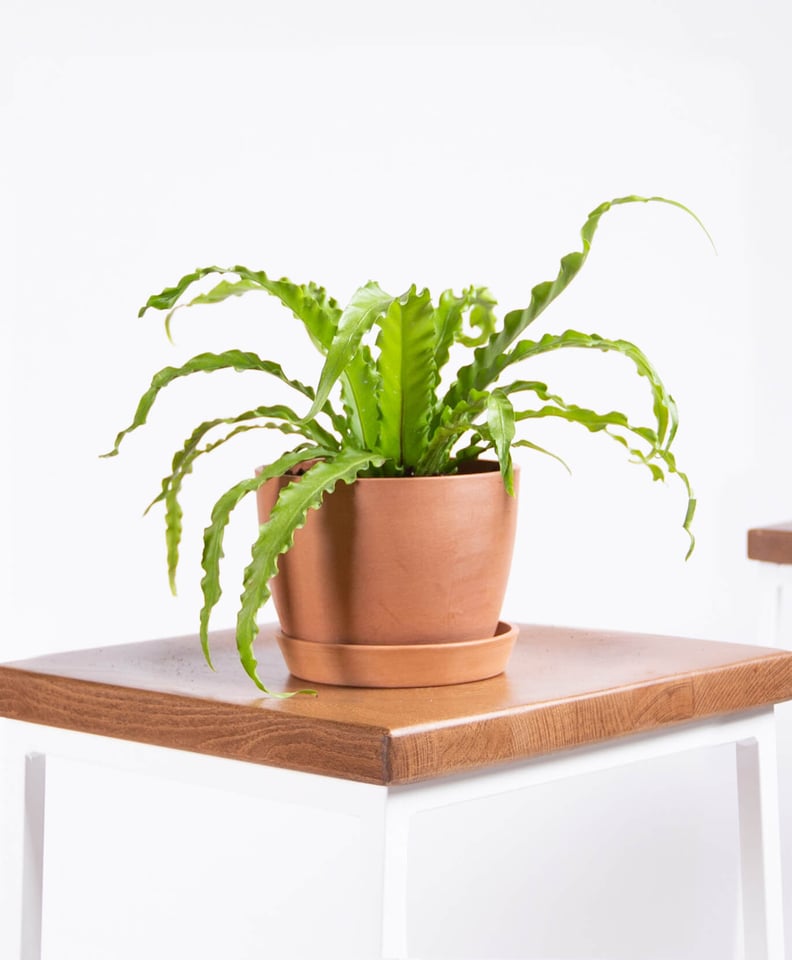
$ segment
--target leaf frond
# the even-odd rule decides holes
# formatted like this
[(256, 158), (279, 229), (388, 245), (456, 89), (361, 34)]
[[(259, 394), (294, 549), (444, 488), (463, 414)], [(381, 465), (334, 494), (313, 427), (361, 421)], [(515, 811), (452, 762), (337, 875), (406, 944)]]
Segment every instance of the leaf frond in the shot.
[(340, 453), (331, 454), (311, 467), (298, 479), (286, 485), (279, 496), (266, 523), (261, 526), (259, 535), (252, 548), (252, 559), (245, 571), (243, 588), (237, 620), (236, 637), (240, 659), (247, 674), (260, 689), (266, 690), (258, 676), (253, 644), (258, 631), (255, 615), (270, 596), (269, 582), (276, 573), (278, 557), (292, 546), (295, 531), (304, 525), (309, 510), (318, 508), (325, 494), (331, 491), (338, 482), (351, 483), (367, 466), (383, 464), (384, 459), (370, 452), (348, 449)]
[(332, 452), (305, 443), (284, 454), (273, 463), (262, 469), (257, 475), (244, 479), (225, 492), (214, 505), (211, 516), (211, 521), (204, 531), (204, 543), (201, 565), (204, 572), (201, 585), (204, 602), (200, 614), (200, 639), (203, 651), (208, 663), (212, 666), (209, 648), (208, 633), (211, 613), (222, 595), (220, 576), (220, 562), (223, 557), (223, 543), (225, 532), (232, 512), (249, 493), (257, 491), (268, 480), (282, 475), (306, 460), (321, 456), (332, 455)]
[[(256, 408), (233, 417), (219, 418), (201, 423), (185, 442), (183, 447), (174, 454), (171, 466), (171, 473), (162, 480), (161, 491), (148, 506), (145, 512), (149, 512), (155, 504), (165, 501), (165, 530), (169, 581), (172, 593), (176, 593), (175, 579), (179, 558), (179, 546), (181, 541), (183, 512), (178, 501), (184, 478), (192, 472), (195, 461), (200, 457), (215, 450), (236, 436), (254, 429), (265, 429), (276, 430), (282, 433), (300, 435), (327, 449), (338, 449), (338, 441), (314, 422), (305, 425), (292, 409), (284, 405), (276, 405)], [(199, 444), (212, 431), (222, 425), (235, 426), (230, 432), (203, 447)], [(248, 423), (261, 420), (265, 422)]]
[(487, 342), (475, 351), (472, 363), (460, 369), (444, 400), (445, 405), (453, 406), (466, 396), (472, 388), (484, 389), (496, 380), (502, 369), (499, 360), (509, 348), (522, 334), (569, 285), (581, 270), (589, 254), (594, 236), (604, 214), (613, 208), (624, 204), (657, 202), (669, 204), (682, 210), (689, 215), (706, 231), (698, 217), (690, 210), (680, 203), (660, 197), (644, 197), (636, 195), (629, 195), (604, 202), (591, 212), (580, 230), (582, 249), (568, 254), (561, 258), (558, 273), (552, 280), (545, 281), (532, 288), (528, 307), (509, 312), (504, 318), (502, 328), (491, 336)]
[(150, 411), (160, 392), (176, 380), (201, 372), (208, 373), (226, 369), (263, 372), (276, 378), (309, 399), (313, 399), (314, 395), (312, 388), (298, 381), (287, 377), (281, 366), (276, 362), (262, 359), (253, 353), (236, 350), (230, 350), (219, 354), (213, 353), (205, 353), (197, 355), (180, 367), (166, 367), (155, 374), (148, 389), (141, 398), (130, 425), (117, 434), (112, 450), (102, 456), (109, 457), (117, 455), (120, 445), (126, 436), (146, 423)]

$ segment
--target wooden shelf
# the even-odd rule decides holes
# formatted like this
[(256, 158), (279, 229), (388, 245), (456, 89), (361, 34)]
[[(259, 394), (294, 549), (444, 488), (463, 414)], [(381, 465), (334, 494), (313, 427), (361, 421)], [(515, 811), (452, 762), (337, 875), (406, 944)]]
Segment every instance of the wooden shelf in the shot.
[[(211, 641), (216, 673), (205, 666), (197, 637), (183, 637), (50, 655), (0, 666), (0, 716), (190, 751), (379, 784), (406, 783), (489, 766), (713, 716), (741, 711), (792, 698), (792, 652), (701, 640), (545, 626), (523, 626), (507, 673), (489, 680), (449, 687), (379, 690), (318, 686), (319, 696), (279, 700), (260, 696), (239, 667), (232, 630), (214, 633)], [(304, 686), (287, 673), (274, 640), (275, 625), (263, 627), (257, 646), (261, 674), (274, 690), (294, 690)]]
[(771, 526), (752, 529), (748, 531), (748, 557), (756, 560), (778, 564), (792, 564), (792, 522), (789, 522)]

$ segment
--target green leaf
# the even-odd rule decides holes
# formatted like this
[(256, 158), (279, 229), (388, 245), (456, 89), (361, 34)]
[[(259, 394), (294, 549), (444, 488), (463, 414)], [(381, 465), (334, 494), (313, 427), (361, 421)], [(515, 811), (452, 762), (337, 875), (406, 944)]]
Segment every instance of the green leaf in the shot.
[[(436, 343), (435, 361), (439, 372), (449, 360), (451, 346), (456, 342), (460, 342), (469, 347), (476, 346), (484, 342), (493, 334), (496, 322), (493, 309), (498, 303), (487, 288), (470, 286), (458, 298), (452, 290), (446, 290), (440, 296), (438, 305), (435, 311)], [(479, 335), (475, 337), (466, 336), (463, 332), (463, 317), (466, 310), (470, 310), (470, 325), (479, 329)]]
[(572, 472), (566, 461), (556, 454), (537, 444), (525, 439), (513, 441), (512, 447), (526, 447), (543, 454), (559, 462), (571, 476)]
[(350, 359), (345, 370), (341, 375), (342, 399), (353, 438), (361, 449), (374, 449), (379, 431), (379, 399), (382, 389), (381, 379), (368, 346), (362, 344)]
[(207, 293), (200, 294), (184, 306), (221, 302), (231, 296), (240, 296), (252, 290), (262, 290), (278, 298), (304, 325), (313, 343), (325, 354), (333, 338), (337, 322), (341, 312), (335, 300), (329, 297), (324, 289), (316, 284), (298, 285), (285, 278), (275, 281), (270, 280), (265, 271), (254, 271), (240, 265), (229, 268), (213, 266), (198, 269), (182, 277), (176, 285), (150, 297), (138, 313), (141, 318), (148, 308), (170, 311), (166, 318), (166, 330), (170, 338), (170, 322), (177, 302), (190, 286), (209, 274), (234, 274), (240, 278), (238, 283), (223, 281)]
[(448, 458), (445, 465), (442, 470), (442, 474), (452, 474), (457, 473), (462, 464), (470, 461), (479, 459), (481, 455), (493, 449), (493, 443), (488, 440), (485, 443), (483, 437), (477, 433), (472, 436), (468, 444)]
[(378, 367), (382, 385), (379, 405), (381, 414), (380, 432), (377, 447), (386, 459), (393, 460), (399, 468), (416, 468), (426, 448), (436, 380), (435, 353), (435, 327), (429, 291), (425, 289), (419, 295), (414, 285), (407, 294), (391, 303), (386, 313), (379, 321), (381, 329), (377, 341), (379, 350)]
[(678, 419), (676, 404), (649, 360), (637, 346), (625, 340), (610, 340), (595, 334), (585, 334), (571, 329), (559, 335), (546, 334), (538, 341), (524, 340), (517, 344), (512, 351), (503, 355), (495, 365), (499, 373), (507, 367), (530, 357), (570, 348), (595, 349), (605, 352), (617, 352), (631, 360), (639, 375), (647, 378), (652, 393), (653, 411), (657, 424), (657, 443), (667, 448), (672, 442), (677, 431)]
[(314, 396), (312, 389), (296, 380), (288, 379), (281, 366), (273, 361), (263, 360), (255, 354), (236, 350), (229, 350), (220, 354), (210, 353), (199, 354), (180, 367), (166, 367), (154, 375), (149, 388), (140, 400), (131, 424), (117, 435), (113, 449), (102, 456), (108, 457), (117, 455), (119, 447), (125, 436), (146, 423), (148, 415), (160, 391), (175, 380), (200, 372), (212, 372), (223, 369), (233, 369), (237, 371), (257, 371), (266, 373), (277, 378), (310, 399)]
[[(481, 428), (476, 423), (477, 418), (486, 410), (489, 393), (485, 391), (472, 390), (469, 399), (460, 401), (453, 410), (442, 408), (439, 422), (432, 431), (427, 449), (416, 471), (417, 475), (430, 475), (451, 471), (465, 460), (474, 459), (481, 453), (491, 448), (494, 444), (481, 448), (476, 437), (472, 438), (469, 450), (460, 451), (452, 457), (451, 452), (454, 446), (466, 432)], [(507, 396), (519, 392), (533, 392), (544, 401), (556, 402), (564, 407), (564, 402), (548, 390), (547, 385), (541, 382), (519, 380), (498, 389)]]
[(172, 341), (171, 328), (171, 322), (173, 317), (178, 310), (197, 305), (222, 302), (233, 296), (239, 297), (252, 290), (263, 292), (264, 288), (260, 284), (248, 279), (234, 281), (223, 280), (208, 292), (198, 295), (188, 302), (177, 305), (168, 312), (165, 319), (165, 328), (168, 339)]
[(588, 256), (593, 238), (602, 216), (615, 206), (631, 203), (661, 202), (680, 208), (691, 216), (706, 231), (698, 217), (691, 211), (680, 203), (660, 197), (645, 197), (630, 195), (605, 202), (592, 211), (581, 229), (582, 250), (570, 253), (561, 258), (559, 272), (554, 279), (539, 284), (532, 289), (529, 305), (525, 308), (512, 311), (505, 316), (502, 329), (489, 338), (487, 343), (476, 350), (473, 362), (459, 370), (456, 381), (451, 386), (444, 400), (445, 405), (454, 406), (474, 388), (484, 389), (496, 380), (503, 367), (500, 362), (504, 353), (524, 331), (566, 288), (580, 271)]
[(305, 443), (282, 455), (278, 460), (264, 468), (255, 476), (242, 480), (223, 494), (214, 505), (209, 526), (204, 530), (204, 545), (201, 565), (204, 571), (201, 585), (204, 601), (200, 614), (200, 640), (207, 662), (212, 666), (208, 642), (208, 632), (211, 613), (222, 595), (219, 567), (223, 554), (224, 534), (232, 512), (245, 496), (259, 489), (267, 480), (281, 476), (300, 463), (318, 456), (325, 456), (329, 452)]
[(475, 428), (475, 419), (485, 411), (489, 394), (484, 391), (472, 390), (468, 399), (459, 402), (453, 409), (442, 407), (439, 422), (431, 431), (426, 450), (416, 469), (416, 475), (429, 476), (445, 472), (452, 449), (464, 434)]
[[(316, 424), (305, 425), (293, 410), (280, 404), (267, 407), (259, 407), (233, 417), (219, 418), (204, 422), (197, 427), (172, 459), (171, 474), (162, 479), (162, 490), (147, 507), (145, 513), (148, 513), (155, 504), (164, 500), (174, 481), (191, 472), (194, 461), (197, 457), (210, 452), (245, 430), (256, 428), (276, 429), (284, 433), (301, 435), (331, 449), (338, 446), (336, 439), (321, 429), (316, 432), (306, 427), (317, 427)], [(276, 417), (279, 421), (238, 427), (225, 436), (200, 449), (199, 444), (209, 432), (221, 425), (243, 424), (248, 421), (261, 419), (266, 417)]]
[(252, 550), (252, 559), (244, 573), (244, 586), (237, 621), (236, 640), (241, 661), (248, 675), (260, 689), (266, 690), (257, 674), (257, 662), (254, 655), (253, 644), (258, 631), (256, 620), (257, 612), (270, 596), (269, 582), (276, 573), (278, 557), (291, 547), (296, 530), (304, 525), (309, 510), (319, 507), (325, 494), (333, 489), (338, 482), (350, 483), (365, 469), (372, 465), (381, 465), (385, 459), (372, 453), (348, 449), (315, 464), (299, 479), (287, 485), (281, 492), (268, 521), (261, 528)]
[(484, 343), (494, 334), (497, 322), (493, 309), (498, 303), (487, 288), (477, 288), (471, 287), (466, 292), (470, 309), (469, 316), (470, 327), (478, 329), (479, 333), (473, 336), (460, 332), (457, 338), (460, 343), (469, 348), (476, 347)]
[(285, 278), (273, 281), (269, 279), (263, 271), (252, 271), (240, 264), (231, 269), (242, 278), (252, 280), (260, 284), (262, 288), (280, 300), (304, 326), (314, 344), (322, 353), (326, 353), (332, 343), (338, 322), (342, 312), (334, 298), (328, 296), (324, 288), (312, 282), (297, 285)]
[[(559, 418), (573, 423), (577, 423), (585, 427), (591, 432), (607, 431), (609, 427), (618, 427), (635, 434), (651, 444), (653, 452), (659, 449), (656, 443), (656, 435), (648, 428), (638, 428), (632, 426), (625, 415), (618, 411), (611, 411), (603, 413), (571, 404), (565, 404), (561, 406), (546, 406), (533, 410), (518, 411), (515, 415), (515, 421), (520, 422), (527, 419)], [(624, 440), (619, 436), (613, 435), (615, 439)]]
[[(654, 480), (663, 480), (667, 475), (676, 475), (684, 486), (688, 500), (683, 527), (689, 538), (690, 545), (685, 558), (690, 558), (695, 542), (691, 529), (696, 503), (688, 476), (677, 468), (674, 456), (666, 447), (660, 446), (658, 436), (649, 427), (639, 427), (632, 425), (624, 414), (618, 411), (603, 413), (572, 405), (542, 407), (536, 410), (520, 411), (515, 414), (516, 421), (553, 417), (579, 424), (594, 433), (603, 432), (626, 448), (636, 461), (649, 469)], [(648, 453), (630, 445), (623, 435), (613, 432), (614, 426), (647, 442), (651, 448)]]
[[(208, 291), (198, 295), (180, 307), (188, 307), (203, 304), (211, 304), (221, 302), (231, 297), (238, 297), (252, 290), (265, 292), (264, 288), (259, 282), (248, 278), (234, 281), (230, 280), (222, 280), (214, 287)], [(174, 310), (181, 308), (177, 306), (170, 312), (169, 317), (173, 314)]]
[(515, 414), (511, 402), (503, 391), (495, 390), (489, 397), (487, 403), (487, 427), (497, 455), (501, 472), (507, 492), (513, 496), (514, 492), (513, 466), (510, 451), (510, 447), (515, 434)]
[(333, 386), (349, 365), (352, 357), (358, 349), (364, 335), (368, 332), (379, 317), (388, 309), (394, 298), (382, 291), (378, 284), (372, 281), (357, 290), (345, 308), (339, 319), (336, 331), (321, 374), (313, 405), (305, 419), (313, 418), (327, 400)]
[(460, 297), (456, 296), (453, 291), (449, 289), (441, 293), (434, 317), (436, 332), (435, 362), (438, 373), (448, 361), (450, 356), (450, 349), (462, 328), (462, 316), (466, 303), (465, 293)]
[[(292, 409), (283, 405), (259, 407), (236, 416), (205, 421), (196, 428), (179, 451), (174, 454), (169, 475), (163, 478), (161, 491), (146, 509), (146, 513), (158, 502), (165, 501), (166, 540), (169, 580), (172, 593), (176, 592), (175, 577), (178, 565), (183, 513), (178, 500), (184, 477), (192, 471), (195, 459), (214, 450), (236, 436), (251, 429), (274, 429), (286, 434), (301, 435), (328, 449), (337, 448), (338, 444), (334, 437), (314, 422), (303, 423)], [(206, 435), (221, 425), (239, 425), (227, 435), (202, 448), (199, 445)], [(246, 421), (259, 420), (266, 418), (277, 418), (262, 423), (250, 424)]]
[(676, 471), (678, 476), (683, 480), (688, 492), (688, 504), (686, 513), (683, 524), (683, 528), (689, 536), (689, 546), (685, 558), (687, 561), (692, 554), (695, 548), (695, 537), (692, 532), (692, 523), (697, 505), (697, 501), (692, 492), (687, 475), (680, 471)]
[(226, 272), (224, 268), (213, 266), (198, 268), (193, 272), (182, 277), (175, 286), (166, 288), (158, 294), (151, 295), (138, 313), (138, 317), (142, 317), (148, 309), (166, 310), (171, 308), (186, 291), (190, 286), (207, 275)]

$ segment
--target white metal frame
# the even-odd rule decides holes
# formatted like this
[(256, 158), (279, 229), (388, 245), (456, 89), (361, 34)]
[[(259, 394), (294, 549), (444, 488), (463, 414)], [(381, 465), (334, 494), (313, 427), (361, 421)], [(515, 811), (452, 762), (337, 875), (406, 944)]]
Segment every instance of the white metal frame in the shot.
[(759, 643), (770, 646), (792, 649), (792, 635), (784, 637), (783, 632), (785, 604), (792, 595), (792, 564), (777, 564), (759, 561), (758, 573), (763, 587), (762, 592), (759, 628)]
[[(758, 627), (758, 643), (792, 650), (792, 564), (781, 564), (758, 561), (757, 571), (761, 588)], [(779, 752), (779, 770), (781, 810), (781, 840), (782, 862), (785, 873), (787, 892), (785, 910), (786, 939), (792, 938), (792, 701), (779, 705), (777, 713)]]
[[(44, 830), (47, 756), (58, 756), (122, 770), (146, 773), (172, 780), (317, 807), (359, 817), (362, 828), (361, 889), (366, 890), (364, 941), (371, 946), (365, 960), (405, 960), (409, 957), (408, 892), (409, 875), (408, 842), (412, 819), (420, 812), (440, 808), (690, 750), (734, 744), (735, 750), (739, 809), (744, 960), (784, 960), (781, 873), (774, 709), (762, 710), (680, 726), (475, 773), (404, 786), (388, 787), (369, 785), (6, 720), (0, 726), (0, 957), (16, 960), (42, 960), (41, 951)], [(343, 948), (325, 944), (324, 956), (345, 956)], [(231, 941), (228, 956), (236, 956)], [(640, 944), (636, 944), (636, 960), (640, 958)]]

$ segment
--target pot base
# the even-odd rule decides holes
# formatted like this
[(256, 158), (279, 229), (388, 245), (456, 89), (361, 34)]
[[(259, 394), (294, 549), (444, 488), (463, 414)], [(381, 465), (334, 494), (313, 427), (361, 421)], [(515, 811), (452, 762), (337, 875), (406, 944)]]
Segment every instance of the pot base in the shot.
[(379, 645), (319, 642), (299, 639), (278, 631), (276, 638), (290, 672), (296, 677), (311, 682), (354, 687), (393, 688), (442, 686), (488, 679), (504, 671), (519, 631), (513, 624), (499, 622), (495, 635), (486, 639), (440, 644)]

